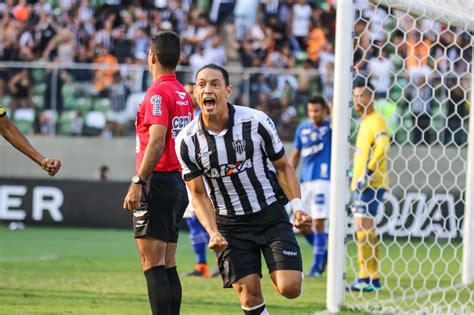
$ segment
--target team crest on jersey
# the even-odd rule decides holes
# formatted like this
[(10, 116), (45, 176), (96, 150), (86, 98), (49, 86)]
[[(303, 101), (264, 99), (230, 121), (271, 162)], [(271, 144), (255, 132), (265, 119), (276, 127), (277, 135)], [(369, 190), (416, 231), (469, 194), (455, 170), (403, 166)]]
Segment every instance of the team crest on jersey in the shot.
[(160, 115), (162, 114), (161, 103), (162, 97), (159, 95), (155, 95), (150, 98), (150, 101), (153, 107), (153, 115)]
[(239, 154), (243, 154), (245, 152), (246, 142), (245, 140), (237, 140), (232, 142), (232, 145), (235, 151)]

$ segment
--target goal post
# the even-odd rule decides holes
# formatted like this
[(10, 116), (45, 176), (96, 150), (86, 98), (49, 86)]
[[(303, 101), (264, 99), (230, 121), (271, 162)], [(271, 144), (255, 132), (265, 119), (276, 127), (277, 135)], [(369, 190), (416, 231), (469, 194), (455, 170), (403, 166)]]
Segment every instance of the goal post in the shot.
[[(344, 276), (345, 260), (340, 258), (345, 256), (345, 248), (346, 212), (346, 206), (347, 198), (344, 198), (344, 194), (349, 192), (340, 188), (345, 187), (347, 180), (346, 168), (339, 166), (348, 164), (349, 150), (347, 143), (349, 132), (349, 123), (337, 124), (337, 128), (333, 127), (331, 161), (331, 176), (330, 191), (340, 193), (331, 193), (330, 198), (331, 208), (330, 212), (328, 238), (328, 265), (327, 300), (327, 309), (332, 312), (337, 312), (344, 302)], [(335, 66), (334, 74), (335, 76), (333, 114), (332, 121), (347, 121), (350, 114), (350, 104), (352, 85), (352, 59), (347, 57), (347, 52), (352, 52), (352, 34), (353, 6), (352, 1), (339, 1), (337, 5), (336, 28), (339, 32), (336, 37)]]
[(471, 64), (471, 87), (469, 121), (469, 140), (467, 157), (468, 163), (467, 167), (466, 186), (466, 197), (464, 221), (463, 250), (463, 260), (462, 281), (464, 285), (471, 285), (474, 281), (474, 202), (474, 112), (473, 108), (474, 100), (474, 66)]
[[(331, 198), (329, 226), (327, 293), (327, 309), (331, 312), (339, 311), (342, 306), (367, 311), (398, 313), (402, 312), (457, 313), (474, 312), (474, 100), (472, 49), (473, 45), (474, 13), (471, 0), (340, 0), (337, 4), (334, 86)], [(356, 239), (354, 235), (352, 215), (346, 210), (350, 192), (346, 175), (353, 157), (355, 137), (361, 120), (350, 106), (353, 80), (358, 76), (375, 87), (375, 110), (384, 117), (392, 134), (388, 166), (390, 184), (375, 218), (381, 253), (377, 260), (380, 267), (382, 290), (374, 292), (345, 292), (344, 288), (357, 278), (359, 268)]]

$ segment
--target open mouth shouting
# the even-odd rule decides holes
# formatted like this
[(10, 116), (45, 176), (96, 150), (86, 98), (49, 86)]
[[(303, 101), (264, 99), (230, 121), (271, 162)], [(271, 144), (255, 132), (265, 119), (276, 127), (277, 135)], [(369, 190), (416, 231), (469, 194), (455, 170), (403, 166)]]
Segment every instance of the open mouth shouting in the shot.
[(207, 109), (205, 110), (209, 111), (214, 109), (216, 105), (216, 101), (215, 98), (211, 97), (205, 97), (203, 100), (203, 109)]

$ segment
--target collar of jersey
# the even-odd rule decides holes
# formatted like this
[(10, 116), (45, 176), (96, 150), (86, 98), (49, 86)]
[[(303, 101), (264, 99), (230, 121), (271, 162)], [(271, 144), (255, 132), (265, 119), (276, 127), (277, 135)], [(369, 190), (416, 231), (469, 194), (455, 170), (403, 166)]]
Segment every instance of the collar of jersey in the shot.
[[(233, 127), (234, 123), (234, 120), (235, 110), (233, 105), (229, 103), (227, 103), (229, 110), (229, 117), (227, 127), (226, 131)], [(209, 131), (205, 129), (202, 119), (202, 111), (199, 115), (199, 121), (198, 119), (199, 125), (199, 130), (205, 134), (210, 135)]]
[(176, 74), (167, 74), (165, 75), (161, 75), (157, 80), (153, 82), (153, 85), (155, 85), (161, 82), (166, 81), (172, 81), (176, 80)]

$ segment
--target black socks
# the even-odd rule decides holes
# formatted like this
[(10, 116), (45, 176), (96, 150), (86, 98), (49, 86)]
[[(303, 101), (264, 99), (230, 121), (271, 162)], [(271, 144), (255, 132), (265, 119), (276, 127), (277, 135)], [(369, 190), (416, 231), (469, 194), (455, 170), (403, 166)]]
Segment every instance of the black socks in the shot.
[(170, 287), (165, 266), (156, 266), (149, 269), (144, 272), (147, 283), (149, 301), (153, 315), (169, 315), (171, 296)]
[(166, 270), (170, 287), (170, 301), (171, 299), (170, 306), (170, 310), (169, 314), (172, 315), (179, 315), (180, 313), (180, 309), (182, 297), (182, 289), (180, 280), (177, 271), (176, 267), (172, 267), (172, 268)]
[(182, 289), (179, 277), (176, 268), (165, 269), (165, 266), (155, 266), (145, 271), (144, 273), (147, 283), (149, 301), (153, 315), (179, 315), (182, 296)]

